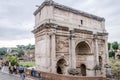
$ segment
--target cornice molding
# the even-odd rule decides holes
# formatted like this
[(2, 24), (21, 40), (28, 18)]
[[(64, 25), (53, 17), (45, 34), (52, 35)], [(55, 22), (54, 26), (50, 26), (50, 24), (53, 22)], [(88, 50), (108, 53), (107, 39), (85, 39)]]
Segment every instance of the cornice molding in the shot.
[(52, 6), (56, 8), (70, 12), (72, 12), (72, 13), (80, 15), (93, 19), (100, 21), (104, 21), (106, 20), (102, 17), (97, 16), (92, 14), (89, 14), (89, 13), (78, 10), (65, 6), (55, 2), (51, 0), (45, 0), (38, 8), (33, 14), (35, 15), (45, 6)]

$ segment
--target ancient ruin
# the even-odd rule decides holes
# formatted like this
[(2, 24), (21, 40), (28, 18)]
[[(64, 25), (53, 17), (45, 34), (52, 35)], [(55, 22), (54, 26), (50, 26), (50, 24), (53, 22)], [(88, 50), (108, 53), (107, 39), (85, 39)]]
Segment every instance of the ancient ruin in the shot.
[(78, 10), (62, 5), (51, 0), (45, 0), (38, 8), (34, 13), (35, 19), (35, 26), (33, 32), (35, 36), (35, 47), (36, 45), (35, 53), (36, 59), (35, 57), (36, 63), (36, 69), (41, 71), (55, 73), (61, 74), (70, 75), (68, 72), (69, 69), (75, 69), (79, 72), (78, 76), (105, 76), (106, 72), (104, 65), (109, 62), (108, 61), (108, 54), (107, 42), (108, 34), (105, 28), (105, 19), (88, 13)]

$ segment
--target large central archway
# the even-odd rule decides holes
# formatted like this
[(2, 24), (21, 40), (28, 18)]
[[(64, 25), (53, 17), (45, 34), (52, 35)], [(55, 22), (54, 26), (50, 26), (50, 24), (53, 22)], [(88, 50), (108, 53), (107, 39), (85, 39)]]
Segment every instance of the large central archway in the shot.
[(57, 73), (60, 74), (64, 74), (64, 70), (66, 62), (64, 59), (60, 59), (57, 63)]
[(86, 59), (89, 55), (91, 53), (89, 45), (84, 41), (79, 43), (78, 43), (76, 47), (76, 67), (78, 71), (79, 69), (81, 74), (79, 75), (84, 76), (86, 76), (87, 75), (86, 70), (86, 66), (87, 68), (86, 63)]
[(76, 47), (76, 54), (79, 55), (85, 55), (90, 54), (90, 48), (88, 44), (84, 41), (79, 43), (78, 44)]

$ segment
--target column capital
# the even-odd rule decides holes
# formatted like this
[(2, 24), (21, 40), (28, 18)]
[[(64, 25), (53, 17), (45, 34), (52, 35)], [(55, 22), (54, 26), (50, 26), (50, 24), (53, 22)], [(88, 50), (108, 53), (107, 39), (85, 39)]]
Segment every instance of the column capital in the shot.
[(72, 30), (69, 30), (70, 34), (69, 37), (70, 39), (74, 39), (75, 38), (74, 29), (70, 29)]
[(98, 39), (98, 34), (96, 33), (97, 34), (93, 34), (93, 39)]
[(76, 38), (75, 37), (75, 34), (70, 34), (69, 38), (72, 39)]
[(52, 35), (56, 35), (56, 29), (53, 28), (48, 31), (50, 32), (47, 32), (47, 35), (52, 36)]

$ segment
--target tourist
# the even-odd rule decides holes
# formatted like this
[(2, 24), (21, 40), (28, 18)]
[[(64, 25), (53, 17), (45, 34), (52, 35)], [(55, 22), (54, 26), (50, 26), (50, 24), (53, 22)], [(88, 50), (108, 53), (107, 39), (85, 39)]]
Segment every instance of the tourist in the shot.
[(20, 75), (24, 72), (24, 68), (21, 64), (19, 67), (19, 73)]
[(35, 76), (35, 71), (33, 67), (31, 71), (31, 76)]
[(11, 73), (10, 66), (9, 67), (9, 73)]
[(6, 66), (9, 66), (9, 61), (6, 61), (5, 65), (6, 63)]
[(22, 80), (25, 80), (26, 75), (25, 75), (24, 71), (21, 75)]
[(2, 68), (0, 64), (0, 66), (0, 71)]
[(2, 64), (0, 64), (0, 71), (2, 68)]
[(14, 70), (14, 68), (11, 64), (11, 66), (9, 66), (9, 70), (10, 74), (12, 74)]
[(38, 80), (41, 80), (41, 75), (42, 74), (38, 73)]
[(2, 61), (2, 67), (4, 67), (4, 63)]
[(17, 67), (18, 66), (14, 65), (14, 73), (17, 74)]

